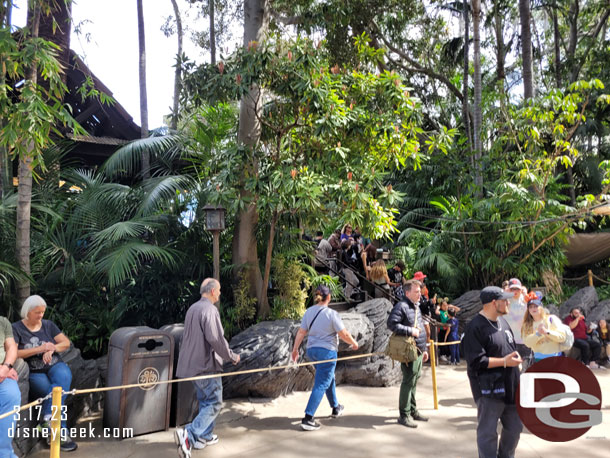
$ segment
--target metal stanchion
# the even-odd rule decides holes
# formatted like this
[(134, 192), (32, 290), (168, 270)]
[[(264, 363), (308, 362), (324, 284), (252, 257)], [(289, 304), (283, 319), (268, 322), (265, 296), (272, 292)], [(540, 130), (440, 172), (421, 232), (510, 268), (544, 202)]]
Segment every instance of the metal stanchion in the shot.
[(436, 365), (435, 354), (436, 350), (434, 341), (430, 339), (428, 342), (429, 343), (430, 353), (429, 355), (431, 364), (432, 380), (434, 407), (435, 410), (438, 410), (438, 395), (437, 391), (436, 370)]
[(62, 405), (62, 387), (54, 387), (52, 391), (52, 406), (51, 429), (50, 458), (60, 458), (61, 431)]

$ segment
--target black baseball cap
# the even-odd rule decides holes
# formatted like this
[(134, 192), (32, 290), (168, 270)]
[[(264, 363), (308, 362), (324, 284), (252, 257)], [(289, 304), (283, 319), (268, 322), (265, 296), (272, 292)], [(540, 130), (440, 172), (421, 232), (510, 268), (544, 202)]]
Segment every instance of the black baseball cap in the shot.
[(493, 300), (508, 299), (514, 297), (514, 294), (505, 292), (500, 288), (495, 286), (487, 286), (481, 290), (480, 295), (480, 299), (483, 305), (492, 302)]

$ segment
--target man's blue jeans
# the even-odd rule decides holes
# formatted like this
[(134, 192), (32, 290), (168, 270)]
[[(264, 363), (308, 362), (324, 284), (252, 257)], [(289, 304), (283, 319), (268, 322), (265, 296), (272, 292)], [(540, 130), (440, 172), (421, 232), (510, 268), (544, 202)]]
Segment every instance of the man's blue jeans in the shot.
[[(21, 394), (17, 382), (14, 380), (7, 378), (0, 383), (0, 415), (10, 411), (21, 404)], [(17, 413), (0, 420), (0, 458), (17, 458), (13, 451), (12, 444), (12, 437), (9, 437), (9, 430), (14, 431), (16, 424), (15, 420)]]
[[(30, 390), (32, 397), (39, 398), (43, 397), (52, 392), (53, 387), (62, 387), (64, 392), (69, 391), (72, 379), (72, 375), (69, 367), (63, 362), (58, 362), (50, 368), (48, 372), (44, 373), (30, 373), (29, 379), (30, 385)], [(48, 399), (43, 402), (41, 412), (41, 420), (50, 421), (48, 420), (53, 413), (61, 418), (61, 425), (63, 429), (67, 428), (65, 414), (62, 412), (52, 413), (52, 400)], [(66, 394), (62, 396), (62, 406), (65, 405)]]
[[(313, 417), (325, 393), (331, 407), (334, 408), (338, 406), (335, 388), (335, 373), (336, 361), (316, 365), (315, 374), (314, 385), (305, 411), (306, 415)], [(312, 361), (319, 361), (333, 359), (337, 359), (337, 352), (319, 347), (307, 348), (307, 357)]]
[(215, 421), (220, 412), (222, 405), (222, 381), (220, 377), (193, 381), (199, 403), (199, 411), (193, 422), (185, 426), (185, 430), (187, 431), (190, 445), (197, 441), (204, 441), (212, 439), (212, 433), (215, 425)]

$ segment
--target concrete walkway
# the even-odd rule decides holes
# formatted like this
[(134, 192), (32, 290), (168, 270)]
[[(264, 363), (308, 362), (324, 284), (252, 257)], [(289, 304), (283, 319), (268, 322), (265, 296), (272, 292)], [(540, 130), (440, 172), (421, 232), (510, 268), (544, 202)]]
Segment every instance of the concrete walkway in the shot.
[[(215, 430), (220, 439), (219, 443), (200, 451), (193, 451), (193, 458), (246, 457), (347, 457), (436, 457), (449, 458), (476, 457), (476, 408), (473, 402), (464, 365), (457, 367), (442, 365), (437, 371), (439, 394), (439, 410), (434, 411), (430, 367), (426, 366), (418, 387), (417, 399), (419, 410), (430, 417), (429, 423), (420, 423), (417, 429), (406, 428), (396, 423), (397, 413), (398, 387), (375, 388), (340, 385), (337, 390), (339, 401), (346, 406), (344, 416), (334, 419), (330, 418), (331, 409), (324, 399), (315, 418), (323, 425), (319, 431), (303, 432), (299, 426), (309, 393), (299, 392), (273, 400), (245, 399), (230, 400), (226, 402)], [(595, 371), (602, 388), (603, 422), (578, 439), (565, 443), (546, 442), (526, 431), (522, 433), (516, 456), (526, 458), (534, 457), (575, 458), (576, 454), (585, 458), (608, 458), (610, 453), (610, 371)], [(79, 458), (138, 458), (177, 457), (172, 430), (123, 440), (92, 438), (78, 438), (79, 449), (71, 453), (62, 453), (62, 457)], [(41, 447), (27, 456), (33, 458), (49, 457), (49, 449)], [(101, 418), (83, 419), (79, 427), (91, 422), (97, 431), (101, 431)]]

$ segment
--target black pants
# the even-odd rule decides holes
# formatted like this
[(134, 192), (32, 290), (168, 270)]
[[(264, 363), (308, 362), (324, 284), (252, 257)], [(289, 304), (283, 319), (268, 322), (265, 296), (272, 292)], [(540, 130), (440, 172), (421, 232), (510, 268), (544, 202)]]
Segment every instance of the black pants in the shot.
[[(514, 404), (505, 404), (504, 401), (485, 397), (481, 397), (476, 401), (477, 407), (477, 442), (479, 458), (515, 458), (515, 453), (523, 426)], [(497, 429), (499, 421), (502, 425), (502, 430), (499, 443)]]
[(581, 359), (584, 364), (587, 365), (592, 361), (598, 361), (600, 357), (601, 351), (601, 345), (597, 342), (592, 340), (576, 339), (575, 338), (573, 346), (577, 348), (581, 351)]

